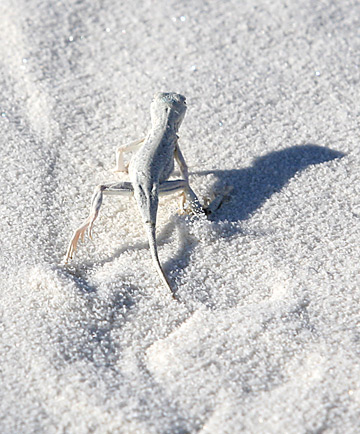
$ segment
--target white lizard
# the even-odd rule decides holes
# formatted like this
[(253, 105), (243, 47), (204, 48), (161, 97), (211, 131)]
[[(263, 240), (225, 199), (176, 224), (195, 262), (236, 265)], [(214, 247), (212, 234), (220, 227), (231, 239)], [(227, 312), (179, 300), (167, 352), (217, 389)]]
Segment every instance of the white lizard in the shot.
[[(74, 233), (70, 241), (66, 256), (65, 263), (71, 258), (76, 249), (79, 238), (84, 239), (84, 235), (87, 229), (90, 239), (93, 224), (98, 215), (104, 195), (134, 196), (137, 202), (140, 213), (147, 232), (151, 254), (158, 272), (166, 287), (170, 290), (173, 297), (175, 297), (169, 281), (159, 261), (156, 239), (156, 221), (159, 195), (166, 195), (181, 191), (181, 206), (183, 211), (186, 200), (192, 213), (201, 214), (205, 212), (189, 184), (188, 169), (179, 147), (177, 133), (184, 117), (186, 110), (186, 104), (185, 97), (176, 93), (158, 93), (154, 96), (151, 106), (151, 129), (146, 137), (118, 148), (116, 152), (116, 166), (112, 171), (117, 172), (128, 172), (131, 182), (125, 182), (106, 184), (97, 186), (92, 199), (90, 213), (88, 217)], [(178, 164), (183, 179), (173, 180), (168, 180), (174, 169), (174, 158)], [(131, 160), (128, 168), (124, 165), (123, 152), (138, 150)]]

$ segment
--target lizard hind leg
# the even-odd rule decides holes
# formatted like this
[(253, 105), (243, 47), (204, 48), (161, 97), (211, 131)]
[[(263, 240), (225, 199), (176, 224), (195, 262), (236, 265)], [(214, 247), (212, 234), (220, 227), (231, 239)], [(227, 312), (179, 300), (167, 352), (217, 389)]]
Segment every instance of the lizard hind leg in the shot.
[[(161, 196), (173, 194), (177, 192), (181, 192), (180, 199), (180, 212), (184, 213), (203, 214), (203, 208), (201, 205), (199, 200), (194, 192), (191, 188), (187, 181), (182, 179), (180, 180), (174, 180), (166, 181), (160, 184), (159, 189), (159, 195)], [(184, 205), (188, 202), (188, 208)]]
[(98, 216), (99, 210), (101, 206), (103, 197), (103, 190), (107, 187), (101, 185), (96, 187), (91, 201), (91, 208), (89, 216), (85, 220), (74, 232), (69, 244), (66, 255), (65, 260), (65, 264), (71, 259), (77, 248), (78, 243), (79, 239), (84, 242), (85, 233), (87, 229), (91, 239), (91, 233), (94, 222)]
[(88, 230), (89, 237), (92, 238), (92, 231), (93, 225), (99, 213), (103, 199), (103, 195), (110, 195), (133, 196), (133, 188), (131, 182), (123, 182), (114, 184), (98, 185), (95, 189), (91, 202), (91, 207), (89, 215), (79, 227), (74, 232), (69, 244), (65, 258), (65, 264), (71, 259), (77, 248), (79, 239), (84, 240), (86, 231)]

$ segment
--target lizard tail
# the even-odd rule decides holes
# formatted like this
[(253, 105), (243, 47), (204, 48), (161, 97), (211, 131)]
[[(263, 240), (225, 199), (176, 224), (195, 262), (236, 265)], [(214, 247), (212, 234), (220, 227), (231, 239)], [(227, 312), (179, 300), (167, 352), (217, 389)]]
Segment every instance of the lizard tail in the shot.
[(148, 236), (151, 255), (152, 255), (153, 261), (155, 265), (159, 275), (161, 278), (165, 286), (167, 287), (171, 294), (174, 299), (175, 297), (173, 290), (167, 277), (160, 263), (160, 261), (158, 255), (156, 240), (156, 231), (155, 224), (151, 223), (146, 223), (146, 228)]

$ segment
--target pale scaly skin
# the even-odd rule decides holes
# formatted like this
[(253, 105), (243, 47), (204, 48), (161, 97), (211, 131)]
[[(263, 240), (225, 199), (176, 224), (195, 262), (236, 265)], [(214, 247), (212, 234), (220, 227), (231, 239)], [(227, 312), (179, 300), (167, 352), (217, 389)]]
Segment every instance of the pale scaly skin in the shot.
[[(92, 199), (90, 213), (88, 217), (74, 233), (70, 241), (66, 256), (65, 263), (71, 258), (76, 250), (79, 239), (84, 240), (84, 236), (87, 229), (90, 239), (93, 224), (97, 217), (102, 203), (103, 195), (111, 195), (134, 196), (147, 232), (151, 254), (156, 268), (163, 282), (174, 298), (174, 292), (168, 279), (163, 270), (158, 257), (156, 238), (156, 220), (159, 195), (167, 195), (181, 191), (181, 207), (183, 212), (185, 201), (189, 202), (189, 210), (195, 214), (202, 214), (204, 211), (197, 197), (189, 185), (188, 169), (179, 147), (177, 133), (186, 112), (186, 106), (185, 97), (176, 93), (158, 93), (154, 96), (151, 106), (151, 119), (152, 125), (148, 135), (144, 138), (119, 147), (116, 152), (116, 166), (112, 171), (117, 172), (129, 172), (130, 182), (124, 182), (101, 185), (97, 186)], [(178, 163), (182, 179), (174, 180), (168, 180), (174, 169), (174, 159)], [(137, 151), (131, 160), (129, 167), (124, 166), (123, 153), (129, 151)]]

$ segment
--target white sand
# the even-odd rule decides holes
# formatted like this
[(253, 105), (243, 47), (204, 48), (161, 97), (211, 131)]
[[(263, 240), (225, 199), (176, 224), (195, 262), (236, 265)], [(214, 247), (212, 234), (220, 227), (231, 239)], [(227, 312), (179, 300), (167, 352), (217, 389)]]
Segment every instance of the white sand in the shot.
[[(212, 433), (359, 433), (360, 429), (359, 194), (360, 3), (356, 1), (135, 1), (129, 2), (99, 1), (3, 0), (0, 5), (1, 153), (0, 432), (4, 434), (33, 433)], [(181, 301), (176, 303), (166, 294), (152, 265), (145, 236), (133, 199), (106, 198), (94, 231), (94, 239), (83, 242), (69, 268), (61, 264), (72, 231), (86, 217), (93, 188), (97, 183), (119, 179), (108, 171), (115, 164), (115, 146), (142, 137), (149, 127), (149, 104), (156, 91), (175, 91), (186, 95), (189, 109), (180, 132), (180, 144), (190, 167), (192, 188), (202, 197), (228, 183), (234, 186), (232, 197), (209, 222), (176, 216), (177, 200), (161, 201), (158, 225), (159, 254)]]

